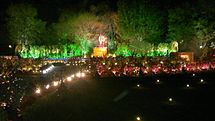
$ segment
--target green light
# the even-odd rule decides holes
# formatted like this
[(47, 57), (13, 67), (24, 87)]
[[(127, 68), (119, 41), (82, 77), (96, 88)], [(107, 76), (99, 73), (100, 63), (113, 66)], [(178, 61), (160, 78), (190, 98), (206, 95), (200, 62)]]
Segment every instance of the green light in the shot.
[(119, 56), (119, 55), (127, 57), (130, 56), (132, 56), (132, 51), (128, 49), (128, 46), (124, 44), (120, 45), (119, 45), (115, 53), (115, 54)]
[[(18, 47), (17, 52), (22, 58), (66, 58), (81, 56), (88, 55), (86, 54), (90, 55), (92, 51), (92, 43), (90, 43), (87, 39), (81, 38), (79, 38), (80, 40), (78, 44), (74, 44), (56, 45), (43, 46), (33, 45), (19, 45), (19, 49)], [(175, 52), (175, 50), (171, 48), (170, 44), (166, 43), (160, 43), (159, 45), (155, 47), (155, 46), (148, 47), (148, 51), (143, 51), (135, 49), (130, 49), (128, 46), (128, 44), (120, 44), (118, 45), (116, 51), (112, 54), (114, 54), (118, 56), (123, 56), (125, 57), (132, 56), (133, 53), (135, 57), (148, 56), (166, 56), (171, 52)]]

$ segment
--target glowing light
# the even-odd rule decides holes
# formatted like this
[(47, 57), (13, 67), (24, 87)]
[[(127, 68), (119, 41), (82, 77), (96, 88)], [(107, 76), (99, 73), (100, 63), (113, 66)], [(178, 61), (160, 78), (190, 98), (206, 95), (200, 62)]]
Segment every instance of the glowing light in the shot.
[(1, 107), (6, 107), (7, 105), (7, 103), (3, 102), (2, 104), (1, 102)]
[(54, 86), (58, 86), (58, 82), (56, 81), (54, 81), (53, 84)]
[(72, 77), (67, 77), (67, 81), (69, 81), (69, 83), (72, 79)]
[(70, 76), (73, 78), (76, 76), (74, 74)]
[(43, 73), (44, 74), (45, 74), (53, 69), (55, 67), (52, 65), (46, 69), (42, 71)]
[(85, 73), (81, 73), (81, 77), (85, 77)]
[(12, 45), (7, 46), (10, 48), (12, 48)]
[(48, 72), (45, 70), (42, 71), (44, 75), (45, 74)]
[(138, 85), (137, 83), (137, 87), (140, 87), (139, 83)]
[(81, 73), (79, 72), (75, 75), (79, 78), (81, 77)]
[(188, 84), (185, 86), (188, 88), (191, 86)]
[(117, 63), (114, 64), (117, 65)]
[(158, 78), (156, 82), (159, 83), (160, 81)]
[(45, 88), (48, 89), (50, 88), (50, 85), (48, 83)]
[(136, 117), (137, 120), (140, 121), (142, 119), (140, 117)]
[(200, 81), (201, 83), (205, 81), (203, 80), (202, 78)]
[(169, 98), (169, 102), (172, 102), (174, 100), (171, 98)]
[(195, 76), (194, 72), (192, 76)]
[(36, 94), (40, 94), (41, 92), (40, 88), (37, 88), (35, 92)]

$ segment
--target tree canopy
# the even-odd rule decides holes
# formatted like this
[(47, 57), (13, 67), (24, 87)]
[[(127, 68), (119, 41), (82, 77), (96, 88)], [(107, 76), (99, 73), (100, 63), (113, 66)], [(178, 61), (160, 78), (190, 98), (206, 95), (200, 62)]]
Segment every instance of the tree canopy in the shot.
[(36, 44), (41, 42), (42, 36), (41, 36), (45, 31), (45, 25), (46, 23), (37, 18), (37, 9), (28, 4), (19, 4), (17, 5), (12, 5), (8, 7), (7, 13), (8, 17), (7, 18), (7, 26), (9, 34), (10, 39), (12, 40), (14, 44)]

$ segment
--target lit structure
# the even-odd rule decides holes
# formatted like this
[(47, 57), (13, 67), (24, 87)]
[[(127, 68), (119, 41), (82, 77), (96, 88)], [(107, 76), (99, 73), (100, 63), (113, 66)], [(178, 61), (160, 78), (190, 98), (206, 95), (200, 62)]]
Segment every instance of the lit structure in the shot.
[(96, 47), (94, 48), (93, 49), (93, 56), (96, 57), (103, 57), (107, 55), (107, 47)]
[(100, 34), (98, 39), (98, 43), (96, 48), (95, 46), (93, 49), (93, 57), (105, 57), (107, 54), (107, 37), (103, 35)]
[(192, 52), (174, 52), (170, 54), (172, 55), (171, 56), (175, 57), (179, 57), (183, 59), (188, 62), (193, 62), (194, 60), (194, 53)]

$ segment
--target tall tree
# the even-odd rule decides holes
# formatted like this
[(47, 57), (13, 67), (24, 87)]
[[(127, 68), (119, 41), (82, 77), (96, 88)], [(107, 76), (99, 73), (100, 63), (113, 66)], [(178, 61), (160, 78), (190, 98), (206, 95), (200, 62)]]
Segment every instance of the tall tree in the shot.
[[(99, 34), (106, 34), (108, 29), (106, 24), (98, 19), (94, 14), (85, 12), (84, 13), (80, 13), (76, 14), (73, 13), (70, 15), (63, 14), (63, 16), (61, 16), (59, 23), (56, 24), (56, 29), (58, 36), (61, 40), (65, 41), (68, 43), (75, 43), (83, 47), (86, 47), (91, 48), (94, 46), (96, 46), (98, 40)], [(86, 42), (83, 42), (84, 41)]]
[(40, 42), (42, 33), (44, 33), (45, 29), (45, 22), (44, 22), (37, 18), (37, 11), (35, 8), (28, 4), (20, 4), (16, 5), (12, 5), (8, 7), (7, 13), (8, 17), (7, 18), (7, 27), (9, 34), (10, 39), (12, 40), (14, 44), (36, 44)]
[(163, 21), (163, 17), (161, 12), (154, 6), (147, 1), (135, 0), (133, 0), (129, 2), (125, 2), (125, 0), (120, 0), (118, 4), (119, 22), (119, 23), (121, 34), (123, 37), (124, 38), (133, 39), (133, 41), (146, 41), (152, 43), (157, 43), (155, 44), (162, 42), (161, 37), (164, 33), (162, 25)]

